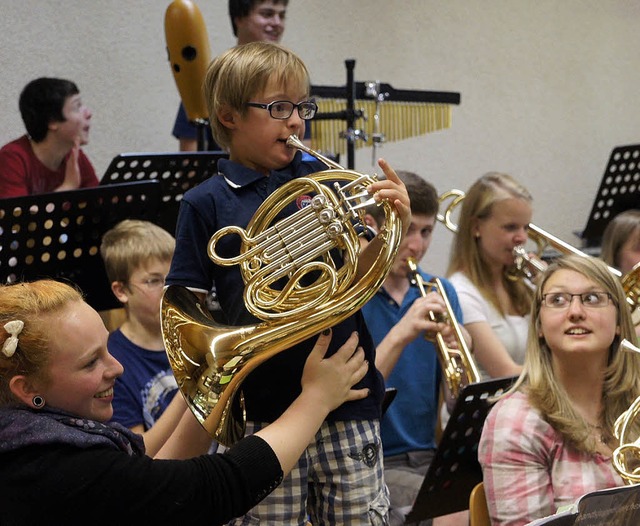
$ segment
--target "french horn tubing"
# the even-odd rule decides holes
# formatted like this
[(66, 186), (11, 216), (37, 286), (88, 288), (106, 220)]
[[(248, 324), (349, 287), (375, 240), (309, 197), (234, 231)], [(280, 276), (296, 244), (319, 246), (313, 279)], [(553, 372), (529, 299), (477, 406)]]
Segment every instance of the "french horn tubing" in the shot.
[[(161, 318), (165, 348), (180, 390), (197, 419), (216, 440), (225, 445), (231, 445), (243, 437), (246, 419), (241, 386), (247, 375), (259, 365), (276, 354), (346, 319), (368, 301), (383, 283), (395, 258), (401, 237), (402, 222), (392, 205), (384, 200), (385, 222), (378, 235), (383, 248), (361, 278), (355, 279), (360, 249), (360, 239), (355, 223), (364, 222), (362, 209), (374, 202), (366, 188), (377, 179), (344, 168), (303, 145), (294, 135), (286, 143), (317, 157), (331, 168), (292, 180), (268, 196), (255, 213), (245, 229), (235, 226), (224, 227), (211, 237), (207, 247), (209, 257), (220, 266), (238, 265), (245, 285), (243, 296), (246, 307), (259, 321), (253, 325), (225, 326), (215, 321), (192, 292), (181, 286), (169, 286), (162, 297)], [(239, 255), (224, 259), (216, 252), (218, 241), (228, 235), (238, 235), (242, 239)], [(289, 203), (311, 195), (310, 204), (278, 222), (276, 218)], [(336, 251), (342, 254), (342, 263), (334, 257)]]
[[(640, 396), (634, 401), (629, 408), (618, 417), (614, 425), (614, 434), (620, 445), (614, 451), (612, 457), (613, 466), (627, 484), (635, 484), (640, 482), (640, 423), (637, 416), (640, 415)], [(620, 351), (624, 351), (640, 353), (640, 349), (625, 339), (620, 343)]]
[[(511, 279), (534, 279), (545, 267), (541, 260), (543, 252), (548, 246), (565, 255), (573, 254), (582, 257), (592, 257), (530, 222), (528, 226), (528, 237), (535, 242), (536, 246), (535, 256), (531, 256), (522, 244), (513, 248), (514, 262), (514, 268), (509, 271), (507, 277)], [(640, 306), (640, 264), (638, 264), (629, 272), (623, 276), (621, 272), (614, 267), (608, 266), (609, 271), (619, 278), (626, 295), (627, 302), (632, 311)], [(452, 216), (453, 210), (465, 199), (465, 194), (462, 190), (452, 189), (438, 196), (441, 204), (447, 202), (444, 213), (437, 215), (437, 219), (445, 225), (450, 231), (457, 233), (458, 225), (453, 221)]]
[(407, 262), (410, 269), (408, 277), (411, 283), (417, 286), (423, 298), (427, 295), (428, 290), (433, 289), (440, 294), (444, 301), (447, 314), (443, 316), (432, 311), (428, 312), (430, 320), (436, 322), (445, 322), (452, 327), (458, 348), (454, 348), (449, 346), (440, 332), (435, 333), (434, 337), (427, 338), (436, 343), (439, 361), (447, 385), (453, 397), (457, 397), (464, 386), (468, 384), (480, 381), (480, 374), (470, 350), (465, 340), (449, 300), (448, 296), (440, 279), (436, 277), (426, 283), (418, 271), (417, 263), (414, 258), (408, 258)]

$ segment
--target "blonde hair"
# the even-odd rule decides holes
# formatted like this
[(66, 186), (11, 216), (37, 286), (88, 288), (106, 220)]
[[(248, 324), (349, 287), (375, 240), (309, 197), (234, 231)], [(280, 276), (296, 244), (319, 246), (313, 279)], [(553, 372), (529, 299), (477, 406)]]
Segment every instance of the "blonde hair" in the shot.
[(620, 268), (620, 251), (622, 247), (630, 238), (635, 237), (640, 240), (640, 210), (635, 209), (631, 209), (616, 215), (608, 224), (603, 234), (601, 258), (608, 264), (616, 268)]
[(293, 52), (277, 44), (264, 42), (251, 42), (230, 49), (213, 60), (206, 73), (203, 88), (205, 99), (207, 103), (210, 123), (214, 139), (221, 147), (228, 149), (231, 142), (231, 131), (223, 125), (217, 117), (221, 110), (234, 110), (245, 116), (247, 109), (247, 104), (255, 96), (265, 89), (270, 79), (282, 86), (299, 86), (308, 93), (310, 84), (308, 71), (302, 60)]
[(546, 282), (557, 271), (563, 269), (575, 271), (596, 283), (610, 294), (617, 311), (617, 323), (620, 329), (610, 347), (608, 365), (605, 371), (602, 390), (604, 434), (611, 440), (615, 420), (640, 394), (640, 357), (635, 353), (620, 351), (619, 345), (623, 338), (634, 342), (635, 333), (625, 294), (617, 277), (609, 271), (605, 263), (598, 259), (571, 255), (559, 258), (546, 268), (536, 289), (528, 336), (527, 351), (523, 371), (510, 392), (523, 388), (532, 406), (539, 410), (544, 419), (569, 443), (579, 451), (594, 452), (596, 444), (589, 425), (575, 410), (562, 386), (558, 381), (553, 371), (550, 349), (541, 333), (540, 316), (542, 296)]
[(111, 283), (118, 281), (126, 283), (137, 269), (147, 264), (153, 260), (170, 261), (173, 255), (175, 247), (175, 238), (161, 227), (147, 221), (139, 220), (124, 220), (105, 233), (101, 241), (100, 251), (108, 278)]
[(50, 355), (49, 337), (51, 325), (51, 316), (63, 310), (71, 303), (83, 301), (81, 293), (70, 285), (52, 280), (39, 280), (41, 281), (19, 283), (8, 285), (0, 285), (0, 348), (10, 335), (2, 328), (8, 321), (20, 320), (25, 324), (18, 336), (18, 344), (15, 353), (9, 358), (0, 352), (0, 406), (14, 405), (17, 401), (9, 387), (9, 382), (15, 375), (22, 375), (46, 381), (47, 377), (45, 371)]
[[(506, 173), (490, 172), (485, 174), (471, 186), (462, 202), (455, 242), (453, 246), (447, 273), (464, 272), (468, 278), (501, 315), (506, 315), (491, 283), (491, 273), (488, 265), (482, 257), (480, 253), (478, 241), (475, 236), (473, 227), (478, 220), (490, 217), (495, 203), (511, 198), (521, 199), (532, 204), (532, 198), (527, 189)], [(514, 281), (507, 279), (505, 275), (503, 279), (505, 288), (512, 299), (516, 311), (523, 316), (529, 312), (531, 298), (531, 292), (528, 286), (521, 280)]]

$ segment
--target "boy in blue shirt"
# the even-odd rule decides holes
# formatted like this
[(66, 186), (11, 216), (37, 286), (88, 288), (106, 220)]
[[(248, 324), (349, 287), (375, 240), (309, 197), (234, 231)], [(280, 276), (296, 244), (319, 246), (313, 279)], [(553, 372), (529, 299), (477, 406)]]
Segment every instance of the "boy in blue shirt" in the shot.
[[(381, 432), (384, 451), (385, 477), (391, 498), (390, 526), (403, 525), (418, 493), (437, 446), (435, 436), (441, 375), (435, 344), (425, 338), (425, 334), (441, 332), (448, 345), (453, 345), (453, 329), (447, 324), (430, 321), (429, 312), (446, 313), (445, 303), (439, 293), (431, 291), (423, 298), (420, 289), (409, 281), (407, 259), (412, 258), (419, 263), (430, 245), (439, 205), (437, 192), (433, 186), (415, 173), (398, 170), (397, 175), (402, 179), (411, 198), (411, 224), (400, 246), (394, 263), (382, 286), (368, 303), (363, 306), (362, 311), (376, 346), (376, 365), (385, 378), (386, 386), (397, 388), (397, 394), (385, 414), (381, 424)], [(462, 313), (455, 290), (450, 282), (440, 278), (457, 321), (462, 325)], [(433, 525), (464, 526), (468, 525), (468, 512), (462, 512), (434, 519)], [(368, 207), (367, 223), (375, 230), (382, 219), (378, 208)], [(434, 277), (419, 269), (419, 273), (426, 284)], [(420, 525), (432, 523), (420, 521)]]
[[(304, 136), (305, 121), (313, 117), (317, 108), (309, 98), (309, 75), (304, 63), (293, 53), (275, 44), (255, 42), (231, 49), (213, 61), (207, 73), (204, 85), (214, 139), (231, 153), (229, 160), (219, 160), (219, 174), (186, 193), (181, 203), (176, 235), (176, 248), (167, 283), (188, 287), (202, 299), (215, 282), (221, 307), (231, 326), (257, 322), (245, 306), (242, 296), (244, 285), (238, 266), (225, 267), (214, 264), (208, 257), (207, 248), (210, 237), (221, 228), (232, 225), (245, 228), (259, 206), (272, 192), (293, 179), (327, 169), (316, 161), (303, 163), (300, 153), (285, 144), (290, 135)], [(231, 524), (245, 524), (250, 520), (259, 520), (266, 524), (303, 524), (309, 515), (313, 524), (385, 524), (388, 507), (388, 494), (384, 483), (379, 430), (380, 407), (384, 391), (383, 381), (375, 366), (375, 348), (360, 312), (355, 312), (344, 321), (332, 327), (333, 336), (328, 355), (333, 354), (355, 331), (369, 363), (369, 371), (355, 388), (369, 388), (370, 395), (364, 399), (345, 403), (330, 414), (294, 470), (274, 492), (243, 518)], [(276, 419), (298, 394), (303, 366), (316, 338), (312, 337), (270, 358), (254, 370), (242, 384), (247, 417), (247, 435)], [(379, 161), (386, 178), (368, 187), (377, 200), (387, 199), (401, 216), (403, 233), (410, 220), (409, 198), (403, 184), (385, 161)], [(240, 244), (239, 236), (227, 236), (236, 239), (218, 245), (223, 256), (238, 255)], [(363, 249), (362, 260), (382, 249), (377, 238)], [(294, 213), (308, 201), (302, 196), (284, 210), (284, 216)]]
[(165, 279), (168, 272), (175, 245), (174, 237), (159, 226), (147, 221), (129, 219), (120, 222), (103, 235), (100, 250), (112, 291), (125, 310), (125, 319), (117, 329), (110, 333), (107, 344), (109, 352), (124, 366), (124, 373), (116, 380), (113, 403), (113, 420), (142, 435), (144, 440), (147, 454), (153, 457), (173, 431), (187, 408), (182, 396), (175, 396), (179, 390), (165, 351), (160, 321), (160, 305)]

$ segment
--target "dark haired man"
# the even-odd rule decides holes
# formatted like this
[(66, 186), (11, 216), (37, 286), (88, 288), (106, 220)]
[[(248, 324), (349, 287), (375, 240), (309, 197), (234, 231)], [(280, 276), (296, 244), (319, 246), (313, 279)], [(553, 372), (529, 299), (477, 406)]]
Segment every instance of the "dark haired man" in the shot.
[[(430, 291), (424, 298), (417, 285), (410, 282), (408, 258), (420, 262), (430, 246), (439, 206), (438, 194), (432, 185), (415, 173), (397, 170), (397, 174), (405, 185), (410, 198), (411, 224), (399, 247), (397, 256), (383, 285), (369, 302), (363, 306), (362, 311), (376, 346), (376, 366), (385, 378), (386, 386), (396, 388), (398, 393), (381, 420), (381, 433), (384, 455), (384, 477), (390, 493), (389, 526), (403, 525), (419, 491), (436, 449), (436, 424), (438, 416), (438, 395), (442, 376), (435, 345), (425, 338), (425, 334), (441, 333), (448, 345), (453, 345), (453, 331), (449, 326), (431, 321), (429, 312), (446, 313), (445, 303), (439, 293)], [(468, 512), (462, 512), (422, 522), (418, 525), (457, 526), (468, 524)], [(462, 313), (455, 290), (448, 280), (441, 279), (456, 319), (462, 324)], [(385, 218), (382, 207), (373, 206), (367, 209), (366, 222), (375, 231)], [(419, 269), (418, 273), (427, 284), (433, 276)], [(471, 339), (461, 326), (464, 337), (470, 348)], [(453, 402), (449, 393), (444, 392), (448, 402)]]
[(86, 155), (81, 151), (80, 146), (88, 143), (88, 139), (92, 114), (90, 109), (83, 104), (78, 88), (72, 81), (55, 78), (38, 78), (28, 83), (20, 95), (19, 108), (27, 134), (5, 145), (0, 151), (0, 198), (14, 197), (95, 186), (99, 183), (94, 169)]

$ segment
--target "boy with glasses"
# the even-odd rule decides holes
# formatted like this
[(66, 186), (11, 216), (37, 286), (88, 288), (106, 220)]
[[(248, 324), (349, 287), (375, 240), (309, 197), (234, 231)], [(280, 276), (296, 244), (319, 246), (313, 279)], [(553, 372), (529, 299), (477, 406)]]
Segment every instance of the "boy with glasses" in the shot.
[(160, 303), (175, 244), (173, 236), (160, 227), (150, 222), (138, 220), (124, 220), (104, 234), (100, 249), (113, 293), (123, 306), (126, 318), (121, 326), (109, 335), (108, 350), (124, 366), (124, 374), (116, 380), (113, 403), (114, 413), (113, 420), (142, 435), (144, 440), (147, 454), (153, 456), (176, 426), (186, 407), (182, 396), (175, 396), (178, 388), (164, 348), (160, 320)]
[[(211, 235), (228, 226), (246, 227), (258, 208), (268, 196), (290, 181), (326, 169), (319, 161), (303, 162), (301, 154), (285, 143), (290, 135), (304, 136), (305, 121), (315, 115), (316, 107), (309, 99), (309, 75), (304, 63), (293, 53), (275, 44), (255, 42), (231, 49), (213, 61), (205, 78), (205, 94), (215, 141), (229, 150), (230, 160), (221, 159), (218, 164), (219, 174), (186, 193), (181, 203), (176, 234), (176, 249), (166, 283), (190, 288), (202, 300), (214, 281), (220, 305), (232, 326), (257, 323), (243, 302), (244, 283), (238, 266), (215, 265), (206, 252)], [(367, 374), (355, 388), (368, 388), (368, 398), (344, 404), (330, 414), (294, 469), (276, 490), (245, 517), (231, 524), (242, 524), (258, 520), (265, 524), (303, 524), (309, 515), (313, 524), (385, 524), (388, 508), (388, 493), (384, 484), (379, 426), (380, 410), (384, 389), (381, 376), (375, 367), (374, 346), (361, 313), (357, 311), (333, 327), (329, 356), (356, 332), (369, 364)], [(315, 340), (311, 337), (272, 357), (254, 369), (242, 384), (247, 420), (246, 434), (251, 434), (277, 419), (299, 392), (303, 366)], [(387, 163), (380, 160), (386, 179), (372, 184), (368, 190), (380, 199), (386, 199), (399, 211), (405, 231), (410, 221), (409, 200), (404, 186)], [(216, 244), (226, 258), (237, 255), (241, 244), (237, 235)], [(309, 204), (309, 196), (304, 195), (292, 200), (279, 216), (289, 216)], [(363, 249), (364, 257), (381, 248), (377, 238)]]

